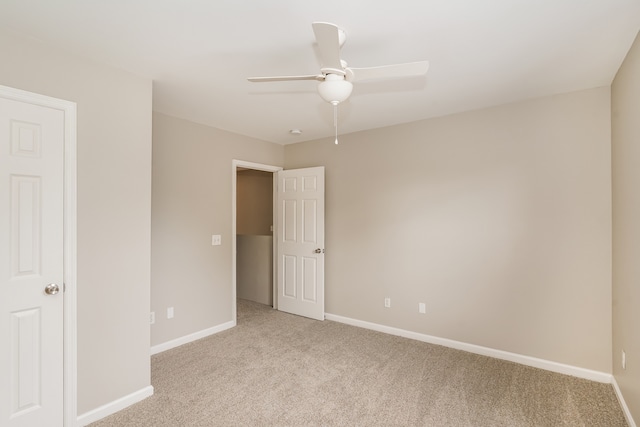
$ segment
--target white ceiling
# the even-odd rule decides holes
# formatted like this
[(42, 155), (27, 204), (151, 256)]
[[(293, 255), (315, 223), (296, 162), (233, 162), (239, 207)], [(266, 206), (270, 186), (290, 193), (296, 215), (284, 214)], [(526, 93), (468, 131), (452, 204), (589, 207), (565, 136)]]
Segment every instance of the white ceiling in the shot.
[[(427, 77), (356, 83), (351, 98), (339, 106), (339, 133), (348, 133), (552, 94), (609, 85), (640, 28), (640, 0), (332, 0), (314, 1), (286, 0), (0, 0), (0, 27), (154, 80), (154, 110), (267, 141), (284, 144), (331, 136), (334, 132), (332, 107), (318, 97), (315, 81), (248, 83), (246, 77), (319, 73), (319, 68), (311, 22), (322, 21), (338, 24), (348, 35), (341, 56), (354, 68), (424, 60), (431, 62)], [(300, 128), (303, 135), (290, 135), (289, 129)]]

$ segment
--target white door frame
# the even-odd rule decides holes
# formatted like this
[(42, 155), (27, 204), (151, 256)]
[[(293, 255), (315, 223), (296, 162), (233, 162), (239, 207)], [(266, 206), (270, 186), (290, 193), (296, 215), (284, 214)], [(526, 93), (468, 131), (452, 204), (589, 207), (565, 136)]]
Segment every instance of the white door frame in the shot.
[[(236, 223), (237, 207), (237, 168), (243, 168), (271, 172), (273, 176), (273, 236), (277, 236), (277, 206), (276, 202), (277, 198), (277, 180), (276, 173), (284, 169), (282, 167), (256, 163), (233, 159), (232, 164), (232, 234), (231, 238), (232, 242), (232, 299), (231, 303), (232, 307), (232, 321), (235, 327), (237, 319), (237, 304), (236, 306), (237, 292), (236, 284), (237, 276), (237, 243), (236, 239), (237, 227)], [(273, 308), (277, 310), (277, 287), (275, 286), (276, 280), (276, 262), (277, 258), (276, 247), (276, 242), (273, 238), (273, 266), (272, 270), (273, 296)]]
[(77, 126), (76, 103), (0, 85), (0, 97), (59, 110), (64, 113), (64, 224), (64, 290), (63, 295), (64, 313), (63, 317), (64, 339), (63, 347), (64, 351), (63, 398), (64, 403), (63, 414), (65, 427), (75, 426), (77, 422), (77, 314), (76, 306), (77, 300), (77, 199), (76, 184), (77, 180), (76, 163), (77, 143), (76, 130)]

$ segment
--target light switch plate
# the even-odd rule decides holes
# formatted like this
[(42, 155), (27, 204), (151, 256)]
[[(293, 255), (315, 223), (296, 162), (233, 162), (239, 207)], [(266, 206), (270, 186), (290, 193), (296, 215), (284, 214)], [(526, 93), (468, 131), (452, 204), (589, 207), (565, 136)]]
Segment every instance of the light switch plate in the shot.
[(221, 235), (212, 235), (212, 245), (214, 246), (221, 245)]

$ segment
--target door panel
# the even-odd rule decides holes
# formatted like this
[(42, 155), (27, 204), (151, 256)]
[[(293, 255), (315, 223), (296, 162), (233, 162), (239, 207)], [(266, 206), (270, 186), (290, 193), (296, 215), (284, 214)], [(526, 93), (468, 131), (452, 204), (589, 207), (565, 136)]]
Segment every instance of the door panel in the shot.
[(324, 167), (317, 167), (305, 169), (278, 171), (278, 214), (277, 245), (278, 261), (277, 265), (278, 309), (291, 313), (320, 320), (324, 320)]
[(315, 244), (318, 240), (317, 235), (317, 218), (316, 213), (318, 208), (317, 205), (317, 200), (303, 200), (302, 214), (302, 218), (303, 224), (302, 223), (303, 236), (302, 238), (303, 242)]
[[(0, 367), (2, 371), (0, 385), (0, 426), (63, 426), (63, 211), (64, 169), (64, 113), (60, 110), (44, 107), (0, 97), (0, 291), (3, 295), (0, 299)], [(56, 284), (60, 290), (49, 289), (51, 294), (44, 293), (47, 284)]]
[(315, 303), (318, 297), (317, 282), (317, 259), (309, 257), (302, 257), (302, 265), (303, 269), (302, 276), (303, 281), (302, 284), (302, 291), (303, 289), (302, 297), (304, 301)]
[(297, 241), (297, 225), (296, 218), (297, 204), (296, 200), (283, 200), (283, 238), (285, 242), (289, 242), (294, 243)]
[(39, 345), (42, 337), (41, 324), (41, 312), (40, 308), (16, 311), (10, 314), (12, 348), (11, 365), (13, 376), (11, 380), (12, 387), (11, 394), (11, 416), (37, 408), (41, 405), (40, 392), (40, 384), (42, 360)]
[(283, 287), (283, 297), (295, 299), (297, 297), (296, 288), (296, 256), (284, 255), (283, 258), (283, 278), (284, 282)]
[(10, 207), (11, 211), (11, 262), (12, 266), (11, 279), (27, 275), (40, 275), (40, 263), (41, 243), (40, 239), (41, 201), (40, 193), (41, 183), (41, 178), (36, 176), (18, 176), (12, 175), (10, 179), (11, 201)]

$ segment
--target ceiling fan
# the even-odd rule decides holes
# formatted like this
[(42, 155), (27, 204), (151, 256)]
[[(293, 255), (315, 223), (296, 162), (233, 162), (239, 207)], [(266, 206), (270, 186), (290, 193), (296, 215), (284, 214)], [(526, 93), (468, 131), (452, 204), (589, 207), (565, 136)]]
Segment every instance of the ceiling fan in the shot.
[(423, 61), (365, 68), (357, 68), (349, 67), (346, 62), (340, 58), (340, 50), (346, 40), (345, 31), (334, 24), (323, 22), (314, 22), (312, 25), (319, 51), (322, 66), (319, 74), (286, 76), (260, 77), (251, 77), (247, 79), (252, 82), (262, 82), (312, 80), (319, 81), (318, 92), (323, 99), (334, 106), (334, 122), (336, 129), (336, 145), (337, 143), (337, 105), (350, 97), (353, 87), (353, 82), (376, 79), (399, 78), (426, 75), (429, 65), (428, 61)]

